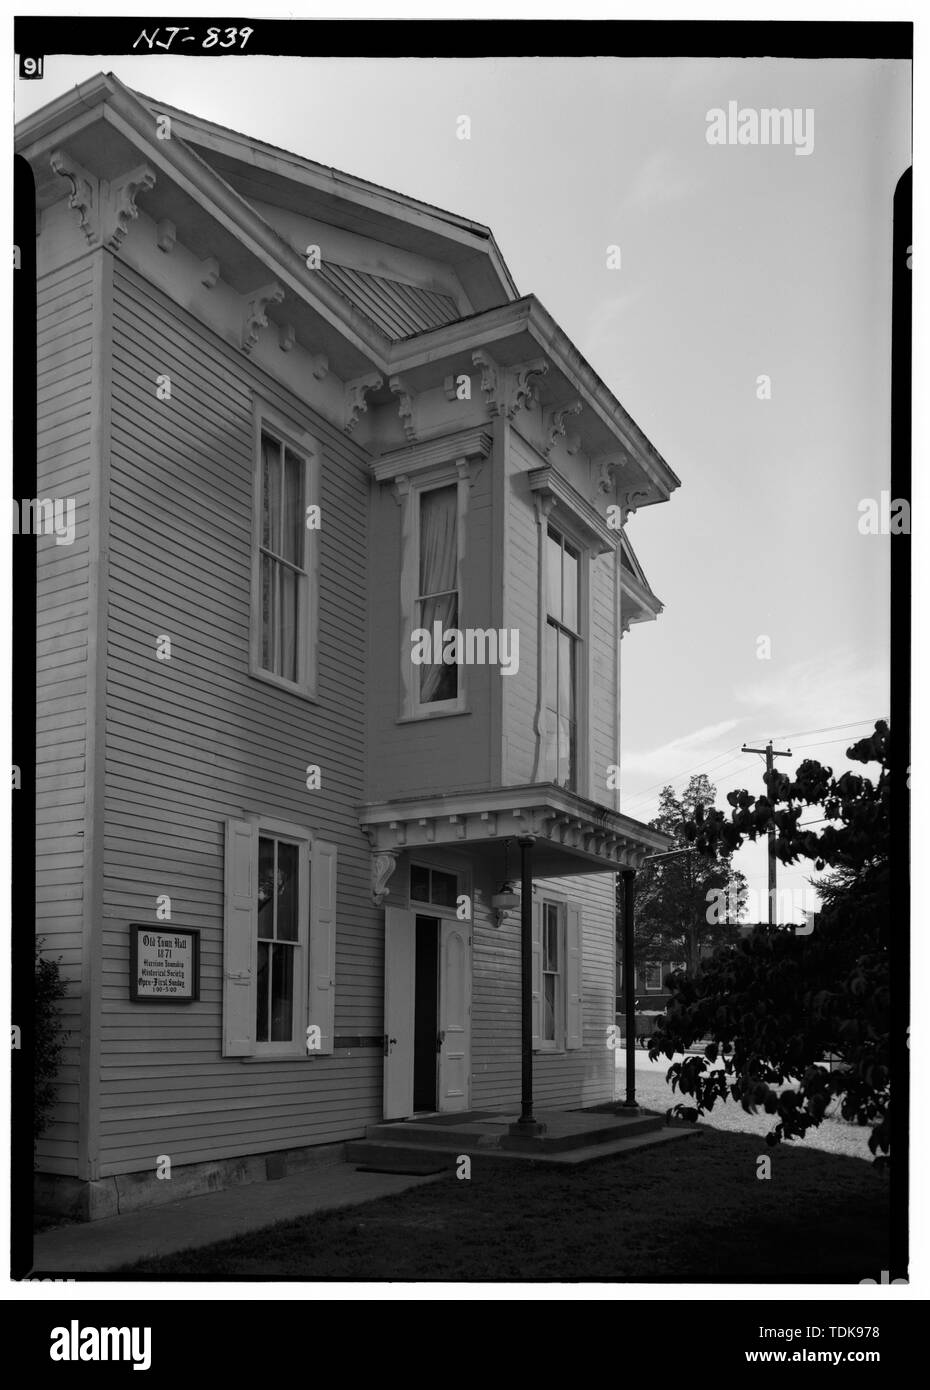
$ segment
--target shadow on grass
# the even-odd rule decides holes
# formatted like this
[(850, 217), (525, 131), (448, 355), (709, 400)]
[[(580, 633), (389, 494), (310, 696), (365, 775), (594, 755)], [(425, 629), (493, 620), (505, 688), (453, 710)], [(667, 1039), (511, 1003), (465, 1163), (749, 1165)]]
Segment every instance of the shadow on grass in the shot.
[[(187, 1279), (367, 1280), (709, 1282), (857, 1282), (888, 1266), (888, 1179), (863, 1161), (785, 1145), (770, 1151), (754, 1136), (707, 1131), (702, 1138), (597, 1161), (574, 1170), (516, 1163), (473, 1167), (472, 1180), (447, 1179), (360, 1206), (316, 1214), (204, 1248), (137, 1263), (115, 1275)], [(757, 1157), (766, 1152), (771, 1159), (771, 1180), (757, 1178)]]

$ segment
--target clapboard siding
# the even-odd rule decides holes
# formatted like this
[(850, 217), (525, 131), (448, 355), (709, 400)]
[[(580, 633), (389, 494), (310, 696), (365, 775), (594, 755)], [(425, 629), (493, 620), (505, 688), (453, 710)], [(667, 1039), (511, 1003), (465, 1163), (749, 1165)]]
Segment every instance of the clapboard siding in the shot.
[[(228, 817), (257, 812), (303, 825), (339, 845), (335, 1034), (379, 1034), (382, 1027), (383, 927), (369, 896), (369, 849), (358, 828), (356, 808), (364, 800), (367, 469), (351, 445), (247, 359), (230, 348), (126, 265), (114, 263), (106, 757), (101, 996), (100, 1175), (146, 1170), (161, 1153), (183, 1163), (356, 1137), (380, 1113), (381, 1053), (374, 1049), (280, 1062), (221, 1057), (224, 823)], [(320, 440), (322, 509), (317, 702), (309, 702), (248, 675), (254, 393)], [(173, 922), (201, 929), (201, 999), (187, 1006), (133, 1004), (128, 1000), (129, 921), (155, 922), (155, 898), (169, 893)], [(322, 789), (309, 792), (304, 781), (309, 762), (322, 768)], [(156, 399), (155, 377), (171, 376), (171, 401)], [(171, 661), (156, 660), (156, 638), (171, 636)]]
[(92, 260), (88, 257), (40, 277), (37, 288), (38, 410), (37, 497), (75, 499), (75, 534), (73, 544), (57, 544), (54, 534), (16, 542), (37, 546), (36, 876), (37, 930), (46, 956), (58, 960), (69, 989), (59, 1008), (68, 1034), (56, 1081), (58, 1099), (52, 1123), (37, 1145), (37, 1166), (43, 1171), (74, 1176), (78, 1174), (81, 1031), (81, 990), (83, 962), (85, 793), (88, 701), (89, 528), (95, 308)]
[[(582, 909), (583, 979), (583, 1048), (560, 1053), (534, 1054), (534, 1093), (537, 1106), (575, 1108), (613, 1100), (614, 1056), (607, 1046), (608, 1028), (614, 1022), (615, 874), (609, 873), (540, 880), (535, 885), (538, 898), (548, 893), (576, 902)], [(521, 1071), (521, 997), (519, 912), (508, 913), (501, 928), (495, 926), (484, 905), (494, 887), (489, 879), (477, 896), (473, 927), (472, 1072), (472, 1105), (476, 1108), (503, 1108), (519, 1104)]]

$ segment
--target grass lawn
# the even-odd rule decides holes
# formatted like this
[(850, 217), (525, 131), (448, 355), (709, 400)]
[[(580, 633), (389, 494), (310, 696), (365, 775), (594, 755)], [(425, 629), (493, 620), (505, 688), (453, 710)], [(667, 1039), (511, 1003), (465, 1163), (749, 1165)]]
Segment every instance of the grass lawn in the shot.
[[(852, 1282), (876, 1277), (888, 1266), (888, 1177), (859, 1159), (785, 1145), (771, 1152), (755, 1136), (708, 1129), (702, 1137), (601, 1160), (573, 1170), (518, 1163), (474, 1164), (472, 1180), (448, 1178), (361, 1206), (317, 1214), (198, 1250), (141, 1262), (119, 1273), (164, 1278), (346, 1280), (733, 1282)], [(758, 1180), (756, 1158), (766, 1151), (772, 1158), (772, 1180)]]

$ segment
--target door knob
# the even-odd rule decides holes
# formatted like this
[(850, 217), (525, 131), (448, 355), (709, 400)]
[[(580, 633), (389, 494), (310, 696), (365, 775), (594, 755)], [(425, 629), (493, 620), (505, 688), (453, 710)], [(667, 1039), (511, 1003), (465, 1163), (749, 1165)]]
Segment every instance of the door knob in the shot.
[(397, 1038), (389, 1038), (386, 1033), (384, 1036), (384, 1055), (385, 1057), (389, 1056), (392, 1047), (397, 1044)]
[(443, 1030), (437, 1033), (437, 1040), (436, 1049), (437, 1053), (440, 1052), (446, 1036), (445, 1031)]

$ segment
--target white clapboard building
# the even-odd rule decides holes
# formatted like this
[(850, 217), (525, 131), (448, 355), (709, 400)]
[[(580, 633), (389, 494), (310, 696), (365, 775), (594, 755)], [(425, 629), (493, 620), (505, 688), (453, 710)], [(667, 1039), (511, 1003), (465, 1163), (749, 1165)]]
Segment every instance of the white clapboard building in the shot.
[(521, 855), (532, 867), (532, 1069), (537, 1104), (553, 1109), (600, 1105), (614, 1096), (615, 876), (668, 842), (619, 810), (621, 636), (661, 609), (624, 534), (629, 513), (669, 498), (677, 477), (536, 298), (519, 294), (488, 228), (152, 101), (102, 74), (23, 121), (16, 146), (33, 168), (37, 192), (39, 496), (75, 500), (73, 543), (38, 537), (38, 933), (69, 981), (57, 1110), (36, 1151), (44, 1197), (88, 1218), (332, 1155), (378, 1120), (452, 1111), (514, 1111), (521, 1098)]

